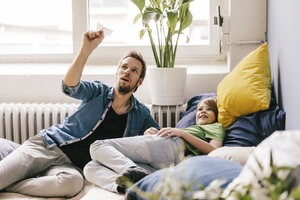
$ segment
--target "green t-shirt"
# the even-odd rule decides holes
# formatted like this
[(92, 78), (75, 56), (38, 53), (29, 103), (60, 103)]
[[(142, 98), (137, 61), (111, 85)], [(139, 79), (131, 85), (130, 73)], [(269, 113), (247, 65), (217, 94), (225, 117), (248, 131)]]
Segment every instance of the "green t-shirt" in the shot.
[[(222, 144), (225, 137), (225, 134), (226, 132), (222, 124), (215, 122), (217, 123), (202, 125), (194, 125), (187, 128), (181, 129), (183, 130), (194, 136), (199, 138), (207, 142), (208, 142), (212, 139), (220, 141)], [(195, 155), (201, 155), (202, 153), (196, 148), (184, 140), (185, 145), (187, 149)]]

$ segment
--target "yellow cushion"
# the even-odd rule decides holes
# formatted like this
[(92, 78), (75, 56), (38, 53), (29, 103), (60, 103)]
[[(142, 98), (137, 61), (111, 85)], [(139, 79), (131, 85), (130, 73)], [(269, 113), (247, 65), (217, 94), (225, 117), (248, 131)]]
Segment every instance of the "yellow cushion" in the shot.
[(268, 109), (269, 107), (271, 92), (271, 82), (270, 65), (268, 47), (267, 42), (249, 54), (219, 83), (217, 90), (217, 104), (219, 113), (218, 118), (219, 123), (223, 124), (226, 129), (235, 121), (237, 117), (250, 114), (258, 111)]

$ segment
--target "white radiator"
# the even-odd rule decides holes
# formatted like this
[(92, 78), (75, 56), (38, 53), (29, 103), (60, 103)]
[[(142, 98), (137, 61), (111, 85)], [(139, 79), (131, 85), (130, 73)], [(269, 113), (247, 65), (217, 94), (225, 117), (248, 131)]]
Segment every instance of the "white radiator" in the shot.
[[(62, 123), (65, 118), (70, 115), (75, 111), (79, 104), (41, 104), (33, 103), (29, 104), (21, 103), (0, 103), (0, 137), (5, 138), (10, 140), (21, 144), (30, 137), (34, 136), (36, 134), (41, 130), (49, 127), (54, 124)], [(186, 105), (178, 106), (166, 106), (146, 105), (150, 110), (151, 114), (161, 127), (174, 127), (179, 120), (182, 112), (185, 111)]]
[(150, 110), (150, 112), (153, 118), (156, 120), (160, 127), (174, 127), (181, 117), (181, 114), (185, 111), (186, 107), (186, 104), (182, 105), (174, 106), (166, 106), (150, 105), (146, 105)]

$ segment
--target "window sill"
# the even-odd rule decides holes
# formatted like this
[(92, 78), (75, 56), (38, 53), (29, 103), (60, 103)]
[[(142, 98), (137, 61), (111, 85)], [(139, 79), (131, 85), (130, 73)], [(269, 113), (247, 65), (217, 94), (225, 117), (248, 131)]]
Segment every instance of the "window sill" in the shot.
[[(65, 64), (57, 63), (43, 63), (39, 64), (25, 63), (18, 63), (14, 64), (10, 63), (5, 64), (1, 63), (0, 66), (0, 72), (1, 76), (6, 75), (64, 75), (67, 71), (70, 66), (70, 63), (63, 63)], [(211, 62), (209, 63), (205, 63), (198, 65), (191, 65), (187, 66), (181, 65), (176, 67), (187, 67), (187, 74), (221, 74), (229, 72), (229, 68), (226, 62)], [(104, 66), (94, 65), (86, 65), (83, 74), (86, 75), (111, 75), (116, 74), (117, 66), (109, 65)], [(148, 67), (154, 67), (153, 65)]]

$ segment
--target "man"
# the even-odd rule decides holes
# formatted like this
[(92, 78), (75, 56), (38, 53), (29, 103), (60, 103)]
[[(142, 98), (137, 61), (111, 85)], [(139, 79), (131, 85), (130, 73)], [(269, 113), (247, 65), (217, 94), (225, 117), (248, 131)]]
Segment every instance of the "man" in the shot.
[(142, 83), (145, 77), (146, 67), (145, 63), (141, 55), (135, 52), (131, 52), (121, 60), (116, 75), (117, 82), (115, 87), (110, 87), (99, 81), (88, 82), (80, 80), (84, 66), (89, 56), (97, 46), (101, 43), (104, 38), (104, 31), (90, 32), (84, 34), (82, 47), (63, 80), (62, 87), (64, 93), (74, 98), (80, 99), (81, 103), (76, 112), (65, 120), (63, 125), (57, 124), (47, 129), (43, 130), (38, 134), (31, 138), (0, 162), (0, 190), (4, 189), (11, 192), (18, 192), (24, 194), (35, 196), (64, 196), (68, 197), (73, 196), (81, 190), (83, 185), (83, 178), (78, 169), (82, 169), (91, 159), (89, 152), (89, 148), (90, 144), (97, 140), (101, 139), (142, 135), (148, 128), (153, 127), (159, 128), (157, 124), (151, 116), (149, 110), (132, 95)]

